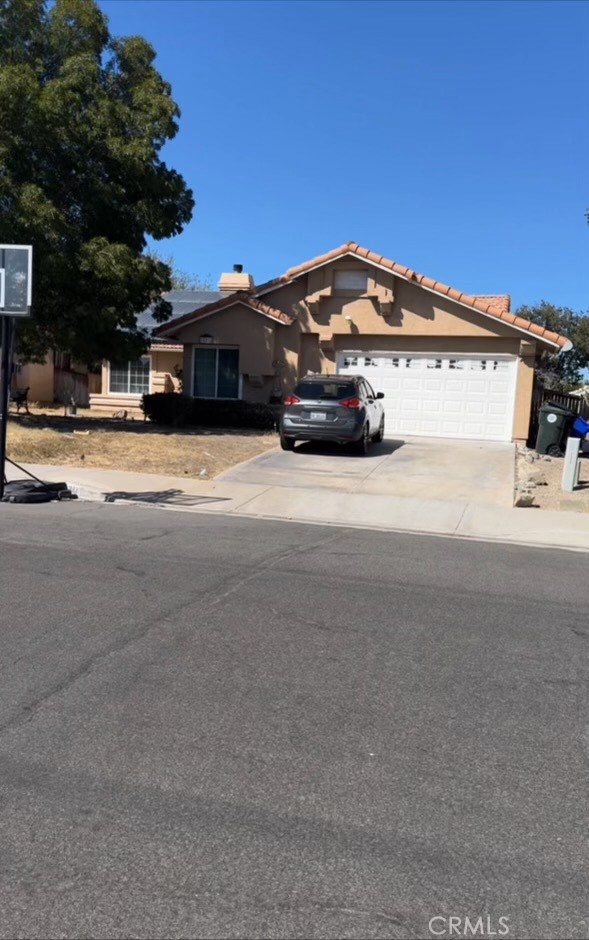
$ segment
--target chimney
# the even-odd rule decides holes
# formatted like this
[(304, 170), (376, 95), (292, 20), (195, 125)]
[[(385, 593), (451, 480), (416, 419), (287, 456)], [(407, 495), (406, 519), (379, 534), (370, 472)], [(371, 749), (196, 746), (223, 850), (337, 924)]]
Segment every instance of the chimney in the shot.
[(222, 273), (218, 285), (218, 290), (226, 295), (237, 291), (247, 291), (253, 289), (254, 285), (254, 281), (251, 275), (243, 272), (243, 264), (234, 264), (232, 273)]

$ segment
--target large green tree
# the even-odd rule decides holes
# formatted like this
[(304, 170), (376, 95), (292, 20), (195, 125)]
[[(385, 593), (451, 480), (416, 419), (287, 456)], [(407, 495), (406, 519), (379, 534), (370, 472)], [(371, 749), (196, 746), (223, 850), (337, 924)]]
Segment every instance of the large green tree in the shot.
[(570, 351), (557, 355), (543, 354), (538, 369), (538, 374), (546, 387), (557, 390), (568, 391), (581, 383), (583, 370), (589, 368), (589, 315), (574, 311), (567, 307), (558, 307), (542, 300), (539, 304), (532, 306), (520, 306), (515, 313), (566, 337), (571, 340), (573, 347)]
[(194, 202), (183, 178), (160, 158), (163, 145), (178, 131), (179, 110), (171, 96), (171, 89), (154, 66), (155, 53), (149, 42), (138, 36), (119, 38), (110, 36), (107, 19), (94, 0), (57, 0), (50, 8), (41, 0), (0, 0), (0, 242), (33, 244), (34, 248), (34, 318), (18, 327), (18, 350), (28, 358), (36, 358), (55, 347), (91, 364), (98, 358), (135, 357), (145, 349), (146, 338), (136, 325), (136, 314), (153, 302), (160, 321), (169, 317), (170, 307), (159, 295), (171, 286), (169, 265), (145, 251), (147, 236), (157, 240), (178, 234), (191, 217)]

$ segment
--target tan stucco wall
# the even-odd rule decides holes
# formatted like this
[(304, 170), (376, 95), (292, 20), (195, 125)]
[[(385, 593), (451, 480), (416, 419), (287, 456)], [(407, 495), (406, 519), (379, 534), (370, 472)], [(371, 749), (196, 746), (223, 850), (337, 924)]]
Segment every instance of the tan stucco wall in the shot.
[(22, 366), (14, 378), (12, 385), (16, 389), (23, 390), (29, 386), (28, 402), (37, 402), (45, 404), (52, 403), (54, 399), (54, 375), (53, 356), (49, 353), (44, 363), (28, 363)]
[(322, 300), (316, 313), (304, 308), (300, 314), (304, 330), (318, 331), (322, 339), (335, 334), (377, 334), (385, 336), (429, 336), (433, 337), (464, 336), (479, 338), (514, 335), (514, 331), (506, 324), (477, 313), (450, 301), (446, 301), (413, 285), (397, 280), (394, 294), (395, 300), (390, 314), (382, 315), (377, 298), (355, 298), (351, 296), (332, 296)]
[(167, 350), (160, 350), (152, 349), (150, 353), (151, 366), (150, 369), (151, 392), (167, 392), (178, 391), (180, 387), (180, 382), (175, 376), (175, 371), (183, 369), (183, 352), (180, 350), (175, 351)]
[(514, 440), (525, 442), (528, 438), (534, 378), (534, 370), (535, 358), (533, 354), (520, 359), (518, 363), (516, 394), (514, 414), (513, 436)]

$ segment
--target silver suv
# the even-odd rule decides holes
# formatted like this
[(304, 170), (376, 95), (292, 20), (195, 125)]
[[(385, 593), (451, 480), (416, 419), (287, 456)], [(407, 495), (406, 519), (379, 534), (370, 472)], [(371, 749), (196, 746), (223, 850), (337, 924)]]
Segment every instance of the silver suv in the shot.
[(353, 444), (359, 453), (366, 454), (370, 440), (382, 441), (384, 434), (384, 412), (381, 400), (385, 397), (383, 392), (375, 393), (365, 377), (344, 375), (309, 375), (300, 381), (292, 393), (286, 396), (280, 422), (280, 442), (283, 450), (293, 450), (296, 441), (323, 441), (344, 444)]

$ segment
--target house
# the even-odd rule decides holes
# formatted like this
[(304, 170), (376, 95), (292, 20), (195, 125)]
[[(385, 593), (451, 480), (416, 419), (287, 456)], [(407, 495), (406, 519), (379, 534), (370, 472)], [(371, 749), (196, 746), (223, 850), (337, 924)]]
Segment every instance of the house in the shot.
[(569, 392), (568, 394), (575, 397), (579, 397), (585, 400), (585, 401), (589, 401), (589, 384), (585, 384)]
[[(179, 391), (182, 385), (183, 346), (181, 342), (153, 336), (148, 352), (139, 361), (118, 363), (103, 361), (99, 386), (90, 397), (90, 408), (110, 414), (125, 410), (131, 416), (143, 416), (141, 409), (141, 398), (144, 393)], [(224, 295), (215, 291), (174, 290), (163, 294), (172, 307), (172, 319), (180, 318), (220, 299)], [(152, 312), (149, 308), (137, 316), (137, 325), (151, 335), (158, 324), (153, 317)]]
[[(282, 395), (307, 373), (364, 374), (376, 390), (385, 393), (386, 436), (409, 434), (505, 441), (528, 439), (535, 362), (542, 351), (560, 352), (572, 348), (568, 339), (511, 313), (509, 295), (475, 295), (462, 292), (349, 241), (340, 247), (290, 268), (283, 275), (258, 286), (239, 268), (221, 278), (219, 294), (211, 301), (176, 309), (171, 320), (153, 329), (152, 370), (141, 387), (162, 388), (163, 346), (168, 356), (166, 368), (182, 361), (183, 393), (202, 398), (238, 398), (267, 402)], [(138, 389), (137, 377), (129, 371), (126, 389)]]

